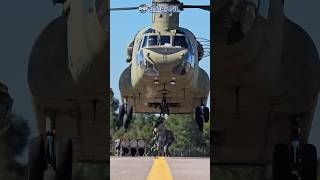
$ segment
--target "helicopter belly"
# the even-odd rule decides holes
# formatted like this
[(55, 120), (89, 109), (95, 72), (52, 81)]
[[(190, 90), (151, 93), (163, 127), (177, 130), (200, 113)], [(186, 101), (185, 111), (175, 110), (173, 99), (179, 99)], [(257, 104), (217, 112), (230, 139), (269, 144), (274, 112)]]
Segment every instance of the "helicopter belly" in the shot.
[[(129, 104), (133, 105), (134, 109), (134, 112), (141, 113), (159, 113), (158, 109), (154, 107), (154, 104), (160, 103), (164, 95), (172, 105), (170, 109), (170, 113), (193, 113), (195, 107), (200, 105), (202, 99), (206, 103), (208, 96), (210, 87), (210, 83), (209, 78), (207, 74), (203, 69), (199, 68), (198, 75), (194, 76), (193, 72), (188, 73), (182, 76), (175, 76), (173, 81), (172, 76), (168, 75), (160, 75), (156, 77), (141, 74), (140, 78), (136, 82), (134, 87), (132, 84), (131, 75), (132, 75), (130, 66), (122, 73), (119, 84), (122, 98), (126, 98)], [(193, 79), (196, 77), (198, 79)]]

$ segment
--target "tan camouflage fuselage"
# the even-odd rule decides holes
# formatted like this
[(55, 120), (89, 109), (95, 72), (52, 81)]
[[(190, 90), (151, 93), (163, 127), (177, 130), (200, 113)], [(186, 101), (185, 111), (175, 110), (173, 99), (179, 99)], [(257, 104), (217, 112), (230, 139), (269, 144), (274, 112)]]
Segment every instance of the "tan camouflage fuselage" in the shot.
[[(130, 66), (123, 71), (119, 83), (122, 100), (126, 99), (129, 104), (133, 105), (134, 112), (141, 113), (159, 113), (159, 109), (149, 106), (150, 103), (161, 103), (164, 95), (170, 103), (177, 103), (178, 106), (169, 108), (171, 113), (184, 113), (188, 114), (193, 113), (195, 107), (200, 105), (202, 98), (205, 103), (209, 93), (210, 85), (209, 78), (206, 72), (199, 67), (199, 58), (197, 49), (199, 44), (193, 33), (186, 29), (179, 27), (179, 13), (153, 13), (152, 20), (152, 27), (142, 29), (135, 37), (133, 41), (132, 52)], [(167, 37), (168, 44), (159, 44), (152, 46), (143, 46), (144, 40), (150, 36), (157, 36), (158, 38)], [(175, 46), (174, 41), (177, 36), (187, 39), (189, 47)], [(185, 62), (191, 62), (187, 72), (183, 72), (179, 71), (179, 66)], [(148, 66), (152, 67), (151, 73), (146, 70)], [(168, 91), (160, 91), (164, 89)], [(189, 54), (192, 53), (192, 58)]]

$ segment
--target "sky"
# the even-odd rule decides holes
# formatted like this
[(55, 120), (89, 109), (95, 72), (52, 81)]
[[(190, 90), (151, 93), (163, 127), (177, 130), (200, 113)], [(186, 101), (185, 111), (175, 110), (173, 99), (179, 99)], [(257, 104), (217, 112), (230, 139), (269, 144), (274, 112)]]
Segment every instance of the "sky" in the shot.
[[(126, 49), (129, 42), (132, 41), (137, 32), (143, 28), (147, 27), (152, 25), (151, 18), (151, 13), (141, 14), (137, 9), (132, 11), (121, 11), (111, 12), (110, 17), (110, 44), (111, 48), (110, 61), (110, 86), (115, 93), (116, 98), (120, 99), (119, 84), (119, 79), (123, 70), (129, 66), (126, 62)], [(184, 11), (180, 15), (180, 27), (186, 28), (190, 30), (194, 33), (196, 37), (210, 39), (210, 13), (206, 11), (198, 9), (189, 9)], [(131, 7), (138, 6), (142, 4), (146, 4), (150, 5), (151, 0), (136, 0), (132, 1), (116, 0), (110, 0), (110, 4), (111, 8), (120, 7)], [(206, 57), (208, 58), (204, 58), (200, 61), (200, 65), (210, 76), (210, 57)], [(194, 1), (196, 0), (184, 0), (183, 3), (187, 4), (210, 5), (210, 0)]]
[(30, 120), (29, 122), (31, 125), (33, 132), (35, 128), (34, 123), (34, 114), (27, 80), (28, 64), (30, 53), (34, 42), (44, 27), (52, 20), (62, 14), (62, 10), (60, 5), (54, 6), (51, 0), (29, 1), (24, 1), (12, 0), (10, 1), (2, 1), (0, 7), (0, 20), (1, 24), (0, 33), (0, 81), (4, 82), (9, 88), (10, 93), (14, 100), (14, 104), (13, 111), (20, 115), (21, 115)]
[[(0, 33), (0, 81), (6, 83), (9, 87), (11, 96), (14, 98), (14, 112), (27, 118), (33, 129), (35, 129), (34, 124), (34, 116), (30, 93), (27, 81), (27, 76), (28, 60), (33, 43), (44, 27), (52, 20), (61, 14), (61, 6), (57, 5), (53, 6), (51, 0), (37, 0), (30, 1), (8, 0), (1, 1), (0, 12), (0, 20), (1, 24)], [(111, 41), (112, 45), (110, 61), (111, 65), (116, 64), (116, 68), (111, 68), (111, 87), (117, 90), (118, 84), (118, 80), (117, 76), (127, 65), (125, 62), (125, 48), (131, 39), (139, 29), (151, 23), (151, 18), (134, 11), (125, 13), (112, 13), (110, 17), (114, 17), (120, 21), (111, 21)], [(286, 0), (286, 14), (295, 22), (303, 27), (311, 35), (320, 53), (320, 24), (318, 18), (320, 15), (319, 9), (320, 5), (320, 0), (310, 0), (306, 1), (296, 0)], [(188, 10), (181, 14), (181, 25), (190, 29), (199, 37), (209, 37), (204, 12), (200, 10)], [(320, 154), (320, 101), (317, 107), (313, 126), (311, 131), (310, 142), (317, 145), (319, 154)], [(140, 5), (142, 1), (149, 4), (149, 0), (145, 1), (137, 0), (110, 0), (112, 6), (119, 7), (135, 5)], [(207, 0), (184, 0), (185, 3), (194, 2), (206, 4)], [(200, 64), (201, 67), (208, 67), (209, 60), (203, 59)], [(118, 29), (114, 32), (112, 29)]]
[[(32, 101), (28, 85), (27, 78), (29, 56), (34, 42), (44, 27), (52, 20), (60, 15), (62, 11), (60, 5), (53, 6), (52, 2), (50, 0), (30, 1), (25, 1), (11, 0), (9, 1), (2, 1), (0, 7), (0, 21), (1, 25), (0, 32), (0, 81), (5, 83), (9, 87), (9, 91), (14, 100), (13, 111), (19, 115), (24, 116), (28, 121), (32, 132), (31, 136), (34, 136), (37, 131), (35, 124), (35, 118), (33, 110)], [(22, 162), (26, 162), (26, 150), (23, 155), (18, 160)]]

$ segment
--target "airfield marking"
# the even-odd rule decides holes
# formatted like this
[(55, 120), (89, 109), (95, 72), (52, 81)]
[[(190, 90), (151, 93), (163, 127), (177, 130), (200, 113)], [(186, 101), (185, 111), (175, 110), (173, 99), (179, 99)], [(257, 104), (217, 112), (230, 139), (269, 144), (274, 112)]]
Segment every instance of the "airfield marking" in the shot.
[(173, 180), (170, 169), (167, 163), (165, 158), (163, 157), (158, 157), (154, 159), (152, 167), (150, 172), (149, 173), (147, 180)]

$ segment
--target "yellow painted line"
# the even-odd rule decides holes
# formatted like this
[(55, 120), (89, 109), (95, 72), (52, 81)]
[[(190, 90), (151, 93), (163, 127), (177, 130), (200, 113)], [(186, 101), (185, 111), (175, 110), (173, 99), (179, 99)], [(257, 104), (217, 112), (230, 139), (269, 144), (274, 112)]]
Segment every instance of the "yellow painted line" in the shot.
[(158, 157), (154, 159), (152, 167), (150, 172), (149, 173), (147, 180), (173, 180), (170, 169), (164, 157)]

